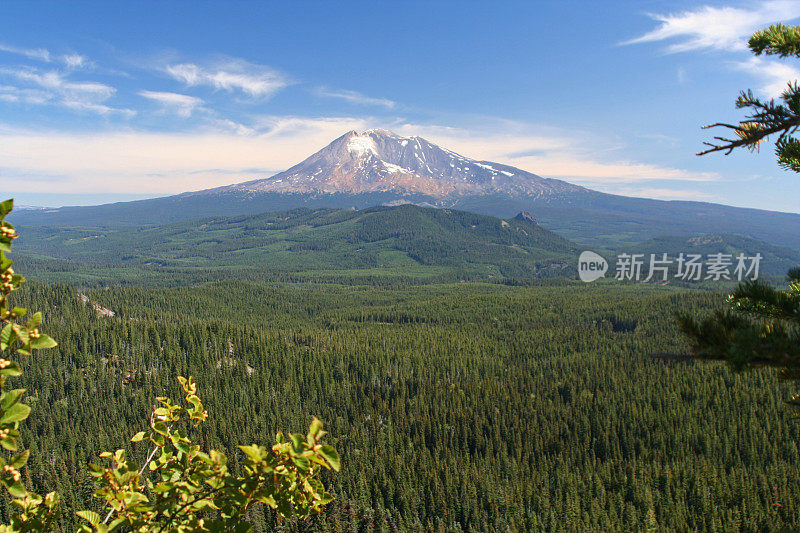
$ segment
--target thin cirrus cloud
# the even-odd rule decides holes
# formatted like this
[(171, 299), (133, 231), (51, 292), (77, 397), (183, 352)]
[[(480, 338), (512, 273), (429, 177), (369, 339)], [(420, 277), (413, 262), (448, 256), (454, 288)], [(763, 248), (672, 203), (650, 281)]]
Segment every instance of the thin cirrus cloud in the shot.
[(752, 57), (744, 61), (735, 63), (735, 67), (741, 70), (749, 73), (755, 77), (760, 79), (758, 90), (763, 94), (769, 97), (777, 97), (787, 89), (790, 80), (796, 80), (800, 79), (800, 71), (789, 64), (764, 59), (760, 57)]
[(169, 92), (163, 92), (142, 90), (138, 94), (147, 99), (158, 103), (164, 110), (186, 118), (190, 117), (195, 110), (201, 109), (204, 102), (202, 99), (187, 95)]
[[(759, 4), (752, 8), (722, 7), (704, 6), (698, 9), (669, 15), (650, 15), (651, 18), (660, 22), (659, 26), (639, 37), (619, 43), (625, 45), (672, 41), (664, 50), (668, 53), (676, 53), (700, 50), (711, 50), (720, 52), (747, 53), (747, 38), (757, 30), (773, 23), (789, 21), (800, 17), (800, 2), (793, 0), (773, 0)], [(783, 63), (758, 57), (751, 57), (747, 60), (730, 63), (734, 68), (747, 72), (759, 80), (759, 91), (767, 97), (778, 97), (786, 88), (787, 81), (800, 78), (799, 71)], [(679, 73), (679, 79), (685, 78), (686, 73)]]
[(82, 69), (94, 66), (94, 63), (86, 56), (76, 53), (71, 53), (60, 55), (55, 55), (45, 48), (25, 48), (9, 45), (4, 43), (0, 43), (0, 52), (4, 52), (23, 56), (31, 59), (49, 63), (56, 61), (61, 63), (69, 69)]
[(333, 90), (325, 87), (321, 87), (316, 90), (316, 95), (323, 97), (339, 99), (358, 105), (365, 105), (380, 106), (388, 109), (392, 109), (396, 106), (396, 102), (388, 99), (371, 97), (365, 95), (359, 92), (350, 90)]
[(678, 41), (667, 46), (665, 52), (674, 53), (705, 49), (711, 49), (727, 51), (746, 51), (746, 38), (755, 31), (763, 26), (800, 17), (800, 3), (795, 0), (774, 0), (761, 3), (753, 8), (720, 7), (704, 6), (698, 9), (669, 15), (651, 14), (651, 18), (661, 23), (657, 28), (641, 36), (621, 43), (625, 45), (672, 40)]
[[(560, 177), (609, 192), (625, 190), (650, 191), (657, 197), (700, 199), (697, 193), (684, 186), (670, 187), (669, 183), (684, 183), (715, 180), (717, 175), (695, 175), (683, 170), (633, 162), (601, 160), (593, 157), (594, 142), (589, 139), (580, 140), (574, 134), (540, 135), (534, 125), (513, 133), (490, 128), (462, 129), (442, 126), (413, 124), (402, 121), (388, 122), (369, 117), (322, 117), (266, 116), (246, 131), (238, 131), (238, 125), (220, 125), (189, 133), (133, 131), (96, 133), (40, 132), (0, 127), (0, 176), (18, 180), (25, 176), (39, 176), (47, 179), (25, 181), (29, 193), (80, 193), (89, 192), (170, 194), (219, 186), (270, 176), (297, 163), (345, 132), (383, 126), (404, 134), (420, 135), (468, 157), (508, 163), (547, 177)], [(537, 152), (535, 156), (515, 154)], [(86, 152), (94, 154), (92, 158), (84, 157)]]
[(28, 58), (47, 62), (51, 62), (51, 54), (47, 49), (41, 48), (23, 48), (0, 43), (0, 51), (24, 56)]
[(44, 105), (58, 105), (72, 110), (89, 112), (103, 115), (116, 113), (126, 116), (132, 116), (135, 112), (129, 109), (112, 107), (104, 103), (116, 93), (116, 88), (102, 83), (91, 81), (75, 81), (68, 78), (64, 73), (54, 70), (43, 70), (32, 67), (2, 67), (0, 71), (0, 76), (9, 79), (13, 79), (25, 86), (19, 87), (12, 85), (7, 85), (0, 91), (4, 96), (4, 101)]
[(511, 121), (500, 121), (493, 127), (489, 125), (475, 129), (481, 133), (459, 128), (408, 124), (397, 126), (398, 133), (409, 135), (420, 135), (439, 145), (471, 158), (508, 164), (539, 175), (563, 179), (578, 184), (592, 187), (608, 192), (622, 184), (640, 183), (657, 181), (676, 182), (704, 182), (717, 181), (720, 177), (717, 173), (695, 172), (626, 160), (612, 160), (596, 157), (598, 140), (589, 135), (570, 134), (554, 129), (546, 135), (530, 132), (542, 130), (542, 126), (521, 124)]
[(254, 98), (267, 98), (291, 84), (290, 80), (283, 74), (267, 66), (248, 62), (244, 60), (232, 58), (225, 58), (210, 66), (203, 66), (193, 63), (182, 63), (167, 65), (163, 70), (172, 78), (183, 83), (187, 86), (209, 86), (217, 90), (224, 90), (230, 92), (238, 91)]

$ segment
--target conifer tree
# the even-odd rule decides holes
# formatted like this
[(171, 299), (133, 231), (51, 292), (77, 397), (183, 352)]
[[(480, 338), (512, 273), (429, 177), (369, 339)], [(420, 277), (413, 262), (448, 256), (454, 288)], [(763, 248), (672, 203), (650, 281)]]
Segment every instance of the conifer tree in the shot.
[[(679, 315), (679, 323), (684, 333), (691, 339), (693, 358), (725, 360), (736, 370), (764, 366), (777, 367), (782, 377), (789, 379), (800, 379), (800, 267), (789, 270), (788, 276), (789, 286), (787, 290), (778, 290), (763, 282), (752, 281), (741, 284), (729, 297), (726, 308), (700, 320), (686, 314)], [(749, 110), (749, 114), (737, 124), (715, 123), (706, 128), (726, 128), (733, 136), (716, 136), (713, 141), (704, 143), (710, 147), (697, 155), (702, 155), (720, 151), (728, 154), (740, 147), (755, 151), (772, 136), (776, 136), (775, 151), (779, 165), (786, 170), (800, 172), (800, 141), (795, 135), (800, 124), (800, 87), (796, 81), (791, 81), (778, 99), (763, 100), (758, 98), (749, 90), (742, 92), (736, 102), (736, 108)], [(800, 27), (777, 24), (754, 33), (747, 44), (755, 55), (773, 55), (800, 58)], [(789, 401), (796, 407), (800, 407), (800, 396)]]

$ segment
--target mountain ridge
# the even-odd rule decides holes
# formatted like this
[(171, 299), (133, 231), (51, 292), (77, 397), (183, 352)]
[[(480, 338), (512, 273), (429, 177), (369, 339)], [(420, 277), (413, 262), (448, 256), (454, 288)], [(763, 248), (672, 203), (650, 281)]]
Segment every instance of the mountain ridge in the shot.
[(614, 248), (665, 235), (688, 236), (710, 233), (728, 233), (764, 241), (774, 245), (800, 248), (800, 215), (702, 202), (646, 199), (603, 193), (493, 162), (472, 160), (418, 137), (403, 137), (384, 130), (367, 130), (361, 133), (350, 131), (296, 165), (273, 176), (220, 187), (159, 198), (111, 204), (20, 212), (16, 218), (21, 225), (59, 226), (153, 226), (201, 217), (245, 215), (296, 208), (365, 208), (377, 205), (396, 205), (404, 203), (461, 210), (505, 218), (524, 211), (544, 226), (568, 239), (586, 246)]
[(584, 188), (564, 181), (546, 178), (514, 167), (493, 162), (475, 160), (438, 146), (421, 137), (403, 137), (387, 130), (371, 129), (360, 133), (354, 130), (343, 135), (299, 163), (273, 176), (187, 194), (203, 194), (219, 192), (338, 193), (355, 194), (377, 192), (395, 192), (427, 195), (439, 198), (466, 195), (507, 194), (511, 195), (546, 196), (572, 194), (589, 191)]
[[(394, 269), (398, 272), (415, 271), (425, 276), (448, 273), (453, 277), (460, 273), (487, 279), (493, 277), (552, 277), (574, 272), (573, 258), (578, 253), (575, 244), (528, 220), (503, 219), (458, 210), (425, 208), (407, 204), (393, 207), (377, 206), (361, 210), (323, 208), (314, 210), (300, 208), (287, 211), (228, 217), (215, 217), (184, 221), (148, 228), (71, 228), (31, 227), (24, 230), (16, 251), (39, 262), (28, 267), (39, 278), (60, 280), (78, 275), (80, 281), (92, 276), (125, 275), (133, 270), (143, 274), (163, 273), (200, 274), (218, 273), (220, 280), (232, 271), (257, 273)], [(56, 275), (60, 268), (65, 273), (61, 278)]]

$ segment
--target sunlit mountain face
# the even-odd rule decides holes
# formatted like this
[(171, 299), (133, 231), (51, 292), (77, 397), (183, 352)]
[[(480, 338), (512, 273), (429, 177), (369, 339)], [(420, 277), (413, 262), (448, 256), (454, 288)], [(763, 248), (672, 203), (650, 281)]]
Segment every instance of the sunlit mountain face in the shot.
[(513, 195), (518, 194), (535, 197), (578, 193), (587, 189), (559, 180), (547, 179), (523, 170), (498, 163), (471, 159), (436, 145), (420, 137), (403, 137), (386, 130), (373, 129), (362, 132), (351, 131), (335, 140), (327, 146), (291, 168), (274, 176), (225, 187), (215, 190), (236, 191), (298, 193), (312, 192), (356, 194), (370, 192), (392, 192), (424, 194), (439, 198), (466, 195), (504, 193)]

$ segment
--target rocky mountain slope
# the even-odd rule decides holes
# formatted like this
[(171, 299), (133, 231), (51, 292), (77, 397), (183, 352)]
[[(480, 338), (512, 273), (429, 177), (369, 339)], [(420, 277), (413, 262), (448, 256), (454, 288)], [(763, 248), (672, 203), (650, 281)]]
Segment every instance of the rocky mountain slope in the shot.
[(15, 216), (17, 222), (25, 226), (151, 226), (201, 217), (245, 215), (296, 208), (367, 208), (372, 206), (411, 203), (423, 206), (457, 209), (506, 218), (524, 210), (547, 228), (583, 246), (614, 248), (636, 244), (644, 240), (665, 235), (690, 237), (702, 234), (732, 234), (768, 242), (774, 245), (800, 248), (800, 214), (734, 207), (704, 202), (665, 201), (606, 194), (554, 179), (549, 179), (500, 163), (473, 160), (418, 137), (403, 137), (384, 130), (368, 130), (364, 132), (348, 132), (297, 165), (273, 176), (221, 187), (160, 198), (87, 207), (77, 207), (19, 212)]
[(437, 198), (467, 195), (507, 194), (534, 197), (559, 196), (588, 192), (586, 189), (563, 181), (544, 178), (510, 166), (484, 161), (476, 161), (436, 145), (420, 137), (403, 137), (386, 130), (372, 129), (361, 133), (350, 131), (298, 164), (285, 171), (268, 178), (255, 180), (202, 192), (300, 193), (351, 194), (386, 192), (426, 195)]

